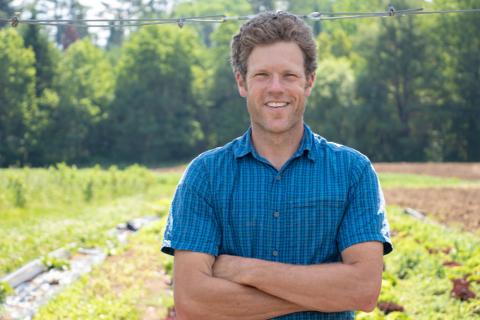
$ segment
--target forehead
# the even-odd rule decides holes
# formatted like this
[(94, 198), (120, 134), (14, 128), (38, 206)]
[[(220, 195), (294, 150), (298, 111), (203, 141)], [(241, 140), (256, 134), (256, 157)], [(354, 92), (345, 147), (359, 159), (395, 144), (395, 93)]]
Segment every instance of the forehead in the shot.
[(283, 70), (285, 69), (299, 71), (304, 71), (304, 56), (299, 46), (293, 42), (276, 42), (276, 43), (265, 45), (259, 45), (255, 46), (247, 60), (248, 69), (247, 73), (255, 70), (264, 69), (272, 69), (276, 70), (279, 69)]

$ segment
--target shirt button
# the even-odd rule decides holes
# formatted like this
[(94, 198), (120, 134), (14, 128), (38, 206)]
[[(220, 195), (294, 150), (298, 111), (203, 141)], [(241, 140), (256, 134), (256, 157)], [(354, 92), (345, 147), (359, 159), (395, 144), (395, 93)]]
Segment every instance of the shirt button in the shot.
[(272, 255), (276, 257), (277, 255), (278, 257), (278, 251), (276, 250), (275, 249), (272, 253)]
[(280, 215), (281, 214), (277, 211), (273, 213), (273, 216), (276, 218), (278, 218)]
[(277, 175), (276, 178), (277, 181), (280, 181), (281, 179), (281, 175)]

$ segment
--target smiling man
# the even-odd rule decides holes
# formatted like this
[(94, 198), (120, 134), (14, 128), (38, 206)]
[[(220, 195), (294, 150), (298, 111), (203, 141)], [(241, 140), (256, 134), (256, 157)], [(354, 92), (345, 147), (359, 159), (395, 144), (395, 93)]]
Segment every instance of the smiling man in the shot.
[(375, 306), (380, 289), (384, 255), (392, 250), (386, 218), (383, 196), (370, 161), (363, 155), (353, 149), (329, 142), (313, 132), (303, 121), (304, 110), (315, 80), (316, 46), (309, 27), (296, 15), (281, 12), (260, 14), (242, 26), (239, 33), (232, 40), (231, 59), (239, 92), (246, 100), (251, 126), (245, 134), (222, 147), (205, 152), (192, 161), (179, 184), (174, 197), (161, 251), (174, 255), (174, 297), (178, 319), (354, 319), (354, 310), (371, 311)]

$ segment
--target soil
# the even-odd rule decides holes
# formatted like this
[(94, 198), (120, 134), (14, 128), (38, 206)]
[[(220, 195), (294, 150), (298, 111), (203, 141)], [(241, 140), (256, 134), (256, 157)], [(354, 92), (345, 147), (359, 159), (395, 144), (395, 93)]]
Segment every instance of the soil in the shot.
[[(420, 188), (392, 188), (384, 189), (385, 196), (387, 204), (394, 204), (403, 207), (410, 207), (423, 213), (431, 218), (447, 225), (452, 225), (468, 231), (480, 231), (480, 187), (475, 187), (470, 187)], [(480, 180), (480, 163), (376, 163), (374, 166), (378, 172), (389, 172), (421, 174), (444, 177), (457, 177), (463, 179), (476, 180)]]
[(387, 204), (392, 204), (404, 207), (409, 207), (421, 212), (433, 219), (445, 224), (460, 227), (461, 229), (471, 231), (480, 230), (480, 188), (450, 188), (414, 189), (402, 188), (384, 189), (385, 197)]

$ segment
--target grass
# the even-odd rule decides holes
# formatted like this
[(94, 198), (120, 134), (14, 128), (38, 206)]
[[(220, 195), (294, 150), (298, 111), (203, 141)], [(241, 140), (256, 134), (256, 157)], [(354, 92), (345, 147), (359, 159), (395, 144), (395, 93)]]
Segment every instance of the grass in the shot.
[(89, 247), (104, 244), (110, 240), (105, 232), (120, 223), (144, 215), (155, 213), (150, 204), (152, 199), (170, 198), (181, 174), (175, 173), (156, 174), (144, 168), (134, 167), (124, 170), (113, 168), (103, 170), (98, 168), (86, 169), (79, 169), (60, 166), (59, 168), (41, 169), (16, 169), (0, 170), (0, 235), (0, 276), (16, 269), (29, 261), (42, 256), (51, 251), (71, 243), (76, 243), (77, 246)]
[(467, 187), (476, 186), (480, 187), (480, 181), (464, 180), (456, 178), (449, 178), (437, 177), (425, 175), (406, 174), (394, 173), (379, 173), (379, 178), (382, 188), (393, 188), (397, 187), (414, 188), (427, 188), (450, 187)]

